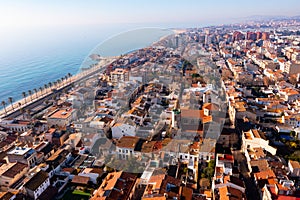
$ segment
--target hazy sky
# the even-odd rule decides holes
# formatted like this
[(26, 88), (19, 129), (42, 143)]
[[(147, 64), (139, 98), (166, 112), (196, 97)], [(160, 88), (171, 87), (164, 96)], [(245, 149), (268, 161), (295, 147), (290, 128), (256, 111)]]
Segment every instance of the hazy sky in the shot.
[(15, 28), (33, 26), (41, 26), (89, 24), (118, 23), (124, 23), (163, 24), (161, 23), (176, 25), (211, 22), (222, 22), (231, 21), (242, 17), (246, 17), (254, 15), (299, 15), (300, 0), (250, 0), (246, 1), (242, 0), (147, 0), (79, 0), (51, 0), (47, 1), (33, 0), (0, 0), (1, 4), (0, 9), (0, 27), (7, 27)]

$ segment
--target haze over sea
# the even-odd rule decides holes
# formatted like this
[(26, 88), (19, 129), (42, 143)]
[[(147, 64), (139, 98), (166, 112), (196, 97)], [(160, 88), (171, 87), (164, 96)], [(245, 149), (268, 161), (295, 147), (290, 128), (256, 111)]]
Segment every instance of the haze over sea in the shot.
[[(43, 87), (44, 85), (57, 80), (64, 76), (68, 73), (75, 74), (79, 71), (81, 65), (84, 60), (96, 46), (108, 39), (111, 38), (105, 46), (105, 50), (98, 52), (103, 56), (113, 56), (123, 54), (131, 50), (145, 47), (156, 41), (163, 36), (171, 33), (171, 30), (164, 30), (154, 29), (150, 31), (138, 32), (139, 35), (147, 35), (142, 42), (134, 42), (134, 33), (127, 37), (113, 37), (125, 31), (129, 31), (137, 27), (133, 24), (125, 25), (115, 25), (93, 25), (80, 26), (36, 28), (29, 31), (25, 28), (22, 30), (0, 33), (0, 101), (7, 101), (8, 97), (13, 97), (14, 101), (18, 100), (22, 98), (22, 92), (27, 92), (36, 88)], [(128, 46), (125, 49), (124, 44)]]

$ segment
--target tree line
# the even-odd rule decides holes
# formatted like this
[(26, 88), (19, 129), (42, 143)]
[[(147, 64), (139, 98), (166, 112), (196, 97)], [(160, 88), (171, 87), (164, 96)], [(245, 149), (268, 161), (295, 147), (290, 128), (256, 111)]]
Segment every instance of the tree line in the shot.
[[(23, 98), (24, 98), (25, 104), (27, 103), (27, 97), (30, 97), (30, 101), (28, 102), (32, 102), (34, 99), (38, 99), (41, 96), (45, 94), (46, 94), (48, 89), (54, 89), (61, 84), (64, 84), (64, 81), (71, 81), (72, 74), (70, 73), (68, 73), (68, 74), (55, 81), (44, 84), (45, 85), (38, 88), (35, 88), (26, 92), (24, 91), (21, 93)], [(1, 101), (1, 105), (2, 105), (5, 112), (6, 115), (7, 113), (7, 105), (10, 104), (13, 111), (17, 108), (15, 107), (14, 106), (14, 101), (13, 97), (8, 97), (7, 102), (4, 100)], [(18, 106), (19, 110), (22, 104), (20, 103), (22, 102), (18, 102)]]

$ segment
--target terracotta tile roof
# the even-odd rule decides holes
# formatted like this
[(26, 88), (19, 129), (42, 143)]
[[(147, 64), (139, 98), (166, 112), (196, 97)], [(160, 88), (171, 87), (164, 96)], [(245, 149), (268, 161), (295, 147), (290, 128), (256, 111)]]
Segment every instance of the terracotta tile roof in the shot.
[(148, 153), (153, 152), (154, 147), (156, 143), (156, 141), (147, 141), (149, 142), (144, 142), (142, 146), (141, 152), (143, 152)]
[(71, 109), (62, 109), (57, 111), (51, 115), (50, 114), (49, 118), (64, 119), (68, 118), (72, 114), (72, 110), (74, 109), (69, 108)]
[(139, 140), (139, 138), (138, 137), (130, 136), (123, 136), (123, 137), (119, 139), (116, 145), (117, 147), (122, 148), (130, 148), (134, 149)]
[(255, 173), (254, 174), (254, 175), (256, 179), (257, 180), (264, 179), (275, 178), (276, 176), (274, 172), (272, 171), (274, 170), (265, 170), (267, 171), (263, 171)]
[(166, 197), (165, 197), (161, 195), (160, 196), (150, 197), (142, 197), (142, 200), (166, 200)]
[(300, 165), (298, 161), (294, 161), (290, 160), (289, 161), (291, 165), (294, 169), (298, 168), (299, 170), (300, 166)]
[(198, 110), (186, 109), (182, 109), (181, 112), (181, 117), (184, 118), (195, 118), (199, 119), (200, 118), (202, 119), (204, 115), (204, 111), (202, 110)]
[(251, 167), (258, 167), (259, 171), (265, 171), (269, 170), (269, 166), (267, 160), (265, 159), (261, 160), (251, 160), (250, 163)]
[(3, 176), (10, 177), (8, 178), (13, 178), (22, 171), (26, 168), (28, 167), (28, 165), (21, 163), (18, 162), (10, 168), (5, 172), (1, 175)]
[(219, 190), (220, 199), (225, 200), (238, 200), (243, 199), (244, 195), (240, 190), (230, 187), (224, 186), (225, 187), (220, 187)]
[(89, 180), (91, 179), (88, 177), (75, 175), (72, 180), (72, 183), (79, 184), (87, 185)]
[(165, 174), (161, 174), (159, 175), (151, 176), (148, 182), (150, 184), (154, 184), (153, 189), (158, 189), (158, 191), (161, 187), (162, 183), (165, 178), (166, 175)]
[(193, 189), (186, 187), (181, 187), (181, 192), (180, 192), (182, 197), (184, 198), (182, 199), (188, 200), (192, 200), (193, 190)]
[(98, 189), (95, 193), (91, 200), (111, 199), (116, 199), (123, 200), (128, 199), (129, 195), (132, 190), (132, 189), (135, 184), (136, 180), (136, 176), (132, 174), (124, 172), (111, 172), (113, 173), (109, 173)]

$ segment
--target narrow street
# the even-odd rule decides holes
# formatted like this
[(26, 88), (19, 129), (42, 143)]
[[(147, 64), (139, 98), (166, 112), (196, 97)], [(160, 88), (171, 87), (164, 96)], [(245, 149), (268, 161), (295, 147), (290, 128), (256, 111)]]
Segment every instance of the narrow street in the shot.
[(246, 192), (247, 199), (252, 200), (259, 200), (259, 193), (258, 193), (256, 185), (253, 180), (248, 169), (246, 157), (244, 155), (241, 151), (234, 151), (233, 153), (235, 161), (238, 163), (240, 174), (241, 172), (241, 179), (245, 182)]

